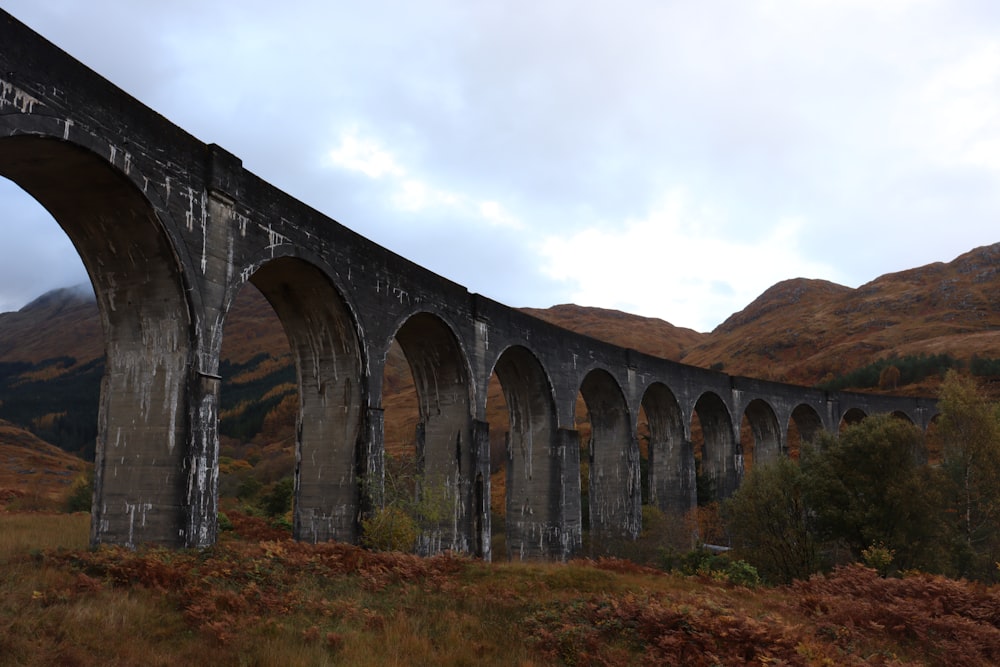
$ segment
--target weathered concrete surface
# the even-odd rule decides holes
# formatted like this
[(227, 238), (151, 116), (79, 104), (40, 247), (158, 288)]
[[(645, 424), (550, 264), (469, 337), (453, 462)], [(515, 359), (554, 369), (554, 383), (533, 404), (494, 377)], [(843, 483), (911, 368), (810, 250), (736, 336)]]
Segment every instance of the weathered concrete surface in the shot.
[[(803, 437), (874, 411), (896, 413), (925, 428), (937, 410), (933, 401), (836, 393), (730, 376), (636, 353), (565, 331), (480, 296), (387, 251), (254, 176), (233, 153), (198, 141), (0, 11), (0, 174), (19, 184), (50, 211), (78, 248), (95, 287), (105, 331), (108, 363), (102, 390), (92, 542), (205, 546), (215, 541), (218, 483), (219, 356), (226, 314), (240, 288), (251, 281), (265, 294), (285, 328), (298, 372), (300, 404), (297, 439), (295, 536), (304, 540), (357, 540), (360, 517), (383, 502), (382, 374), (391, 342), (398, 341), (409, 361), (419, 394), (418, 450), (422, 493), (442, 511), (420, 538), (423, 553), (449, 548), (490, 557), (490, 479), (486, 389), (495, 372), (511, 413), (507, 457), (507, 555), (516, 558), (565, 558), (580, 550), (585, 532), (617, 539), (635, 537), (641, 528), (639, 411), (647, 414), (650, 501), (668, 512), (682, 513), (694, 505), (696, 469), (711, 477), (721, 498), (739, 485), (750, 444), (740, 433), (746, 415), (757, 461), (785, 454), (791, 425)], [(580, 392), (586, 403), (592, 434), (582, 451), (575, 411)], [(581, 451), (587, 452), (587, 489), (581, 487)]]

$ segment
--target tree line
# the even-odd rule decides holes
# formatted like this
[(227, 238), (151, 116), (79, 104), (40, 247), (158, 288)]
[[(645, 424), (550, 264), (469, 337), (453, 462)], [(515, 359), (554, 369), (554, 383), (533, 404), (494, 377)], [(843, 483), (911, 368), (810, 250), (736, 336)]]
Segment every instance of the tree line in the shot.
[[(1000, 552), (1000, 407), (988, 401), (970, 378), (948, 370), (940, 391), (939, 416), (929, 436), (905, 420), (887, 415), (874, 415), (835, 434), (823, 433), (802, 448), (799, 461), (784, 459), (752, 468), (735, 494), (721, 508), (735, 554), (755, 566), (765, 580), (775, 583), (789, 582), (846, 562), (864, 562), (885, 574), (915, 570), (992, 582), (997, 581)], [(928, 461), (926, 437), (934, 441), (940, 456)]]
[(819, 383), (816, 387), (829, 391), (838, 391), (851, 388), (871, 388), (894, 389), (898, 386), (916, 383), (928, 377), (936, 375), (944, 376), (949, 370), (967, 370), (970, 375), (979, 377), (1000, 376), (1000, 359), (972, 355), (967, 363), (946, 353), (940, 354), (922, 354), (898, 356), (894, 354)]

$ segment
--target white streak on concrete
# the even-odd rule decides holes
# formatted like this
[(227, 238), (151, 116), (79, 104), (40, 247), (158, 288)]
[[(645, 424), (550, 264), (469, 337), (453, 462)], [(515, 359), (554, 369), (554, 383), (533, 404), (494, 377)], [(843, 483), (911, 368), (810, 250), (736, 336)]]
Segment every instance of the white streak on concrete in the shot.
[(35, 105), (41, 105), (41, 101), (10, 83), (0, 79), (0, 108), (7, 106), (12, 106), (22, 113), (33, 113)]

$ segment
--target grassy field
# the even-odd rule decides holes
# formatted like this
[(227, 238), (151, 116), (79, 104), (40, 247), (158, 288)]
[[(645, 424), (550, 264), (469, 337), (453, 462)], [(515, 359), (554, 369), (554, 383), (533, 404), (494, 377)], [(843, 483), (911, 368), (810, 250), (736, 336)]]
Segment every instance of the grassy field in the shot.
[(1000, 597), (997, 590), (925, 575), (886, 580), (859, 565), (788, 587), (747, 589), (709, 578), (662, 573), (619, 560), (577, 561), (567, 564), (490, 564), (448, 555), (423, 559), (399, 553), (374, 553), (343, 544), (304, 545), (257, 519), (233, 515), (233, 527), (216, 547), (201, 551), (87, 549), (88, 515), (0, 512), (0, 665), (326, 665), (706, 665), (997, 664), (1000, 659)]

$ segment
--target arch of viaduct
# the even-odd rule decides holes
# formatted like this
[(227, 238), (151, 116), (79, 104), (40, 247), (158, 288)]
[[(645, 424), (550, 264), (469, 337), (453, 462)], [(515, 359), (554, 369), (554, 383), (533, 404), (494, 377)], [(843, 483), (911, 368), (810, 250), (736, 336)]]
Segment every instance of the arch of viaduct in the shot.
[[(893, 412), (926, 429), (936, 410), (934, 401), (824, 391), (728, 375), (660, 359), (565, 331), (467, 290), (367, 240), (251, 174), (232, 153), (196, 139), (123, 92), (8, 15), (0, 11), (0, 172), (43, 204), (75, 244), (95, 288), (106, 338), (106, 374), (102, 384), (91, 543), (202, 545), (214, 544), (217, 531), (219, 363), (225, 317), (240, 288), (250, 281), (267, 297), (284, 326), (298, 371), (300, 405), (297, 432), (294, 533), (300, 540), (357, 540), (360, 516), (382, 503), (383, 449), (382, 375), (389, 346), (395, 339), (406, 354), (417, 388), (421, 421), (416, 436), (423, 486), (433, 485), (446, 499), (448, 515), (421, 535), (421, 550), (455, 549), (490, 557), (488, 381), (496, 373), (508, 404), (510, 429), (507, 439), (507, 545), (513, 557), (565, 558), (579, 548), (585, 527), (595, 535), (636, 536), (641, 527), (639, 412), (648, 420), (649, 501), (670, 512), (683, 512), (695, 504), (695, 460), (691, 426), (695, 414), (704, 435), (701, 463), (721, 497), (734, 491), (742, 474), (741, 422), (751, 423), (756, 461), (784, 454), (791, 425), (805, 438), (863, 414)], [(575, 422), (578, 393), (585, 401), (591, 424), (588, 489), (581, 489), (581, 445)]]

